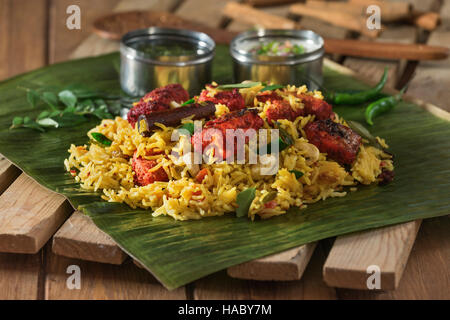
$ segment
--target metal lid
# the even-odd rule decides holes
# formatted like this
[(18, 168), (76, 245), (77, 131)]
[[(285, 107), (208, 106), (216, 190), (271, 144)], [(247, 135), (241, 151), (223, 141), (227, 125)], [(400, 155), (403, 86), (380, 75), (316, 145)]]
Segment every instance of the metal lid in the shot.
[[(205, 33), (187, 30), (152, 27), (151, 28), (132, 31), (124, 35), (121, 40), (120, 51), (128, 58), (138, 60), (149, 63), (159, 65), (184, 66), (204, 63), (210, 60), (214, 57), (215, 44), (214, 40)], [(191, 48), (196, 53), (170, 56), (166, 55), (158, 56), (152, 55), (139, 49), (141, 44), (148, 44), (152, 45), (159, 44), (168, 44), (173, 45), (175, 44)]]
[[(322, 58), (324, 54), (324, 41), (322, 37), (313, 31), (307, 30), (298, 30), (268, 29), (264, 30), (260, 30), (252, 31), (248, 31), (240, 34), (233, 39), (230, 45), (230, 53), (233, 58), (243, 63), (256, 64), (279, 65), (293, 65), (313, 61)], [(299, 40), (303, 42), (313, 44), (316, 48), (313, 50), (302, 54), (287, 56), (264, 56), (260, 57), (249, 51), (249, 43), (254, 42), (256, 43), (265, 40)]]

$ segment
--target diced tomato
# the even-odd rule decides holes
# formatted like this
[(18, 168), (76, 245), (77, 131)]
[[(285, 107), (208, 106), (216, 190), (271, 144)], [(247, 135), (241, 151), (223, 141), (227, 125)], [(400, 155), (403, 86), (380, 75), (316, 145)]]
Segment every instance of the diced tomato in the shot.
[(204, 169), (201, 169), (198, 173), (195, 178), (197, 182), (202, 183), (202, 182), (207, 175), (209, 174), (209, 170), (206, 168), (202, 168)]
[(276, 200), (271, 200), (273, 201), (270, 201), (264, 204), (265, 208), (273, 209), (274, 208), (278, 205), (277, 204)]

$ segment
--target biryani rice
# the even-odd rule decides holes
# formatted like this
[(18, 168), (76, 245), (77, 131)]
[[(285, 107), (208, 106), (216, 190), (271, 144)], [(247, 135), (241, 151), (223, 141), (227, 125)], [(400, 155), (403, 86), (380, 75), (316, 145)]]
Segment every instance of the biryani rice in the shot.
[[(170, 141), (174, 128), (162, 126), (149, 137), (144, 137), (125, 120), (119, 117), (112, 120), (103, 120), (100, 125), (87, 132), (91, 139), (91, 132), (100, 132), (113, 142), (106, 147), (95, 144), (80, 146), (71, 145), (69, 151), (70, 155), (64, 162), (66, 169), (73, 175), (83, 189), (103, 192), (102, 198), (107, 201), (125, 203), (134, 208), (152, 209), (154, 216), (168, 215), (178, 220), (198, 219), (211, 216), (220, 216), (226, 213), (235, 212), (237, 207), (236, 198), (239, 192), (251, 187), (256, 188), (256, 195), (250, 207), (248, 215), (252, 220), (257, 216), (264, 219), (283, 214), (291, 207), (305, 208), (309, 204), (332, 197), (344, 197), (349, 189), (354, 190), (357, 183), (370, 184), (376, 182), (382, 167), (393, 171), (393, 163), (390, 155), (385, 152), (367, 144), (361, 145), (356, 161), (348, 171), (338, 163), (328, 158), (325, 153), (320, 153), (316, 146), (309, 144), (303, 128), (315, 119), (313, 115), (297, 117), (294, 121), (279, 120), (280, 126), (294, 138), (294, 145), (280, 152), (279, 167), (276, 174), (263, 176), (259, 174), (260, 165), (224, 163), (203, 164), (197, 169), (208, 168), (208, 173), (202, 183), (197, 182), (192, 175), (192, 168), (172, 155), (172, 151), (180, 152), (178, 142)], [(168, 182), (157, 181), (145, 186), (135, 186), (131, 160), (135, 152), (144, 159), (155, 160), (158, 165), (152, 169), (163, 168), (169, 178)], [(293, 94), (307, 94), (323, 100), (321, 92), (308, 92), (306, 86), (289, 86), (282, 90), (278, 89), (277, 93), (290, 103), (293, 108), (303, 108), (302, 101)], [(255, 97), (262, 87), (239, 89), (247, 104), (257, 108), (265, 121), (265, 113), (271, 102), (261, 103)], [(271, 192), (276, 192), (275, 207), (265, 207), (264, 197)], [(216, 117), (229, 112), (226, 106), (217, 104), (216, 109)], [(292, 170), (302, 171), (303, 176), (297, 179)], [(336, 116), (334, 121), (346, 125), (344, 120)], [(150, 150), (161, 152), (161, 154), (147, 155)], [(383, 139), (378, 142), (387, 148)], [(266, 121), (264, 128), (270, 128)], [(219, 90), (211, 86), (210, 90)]]

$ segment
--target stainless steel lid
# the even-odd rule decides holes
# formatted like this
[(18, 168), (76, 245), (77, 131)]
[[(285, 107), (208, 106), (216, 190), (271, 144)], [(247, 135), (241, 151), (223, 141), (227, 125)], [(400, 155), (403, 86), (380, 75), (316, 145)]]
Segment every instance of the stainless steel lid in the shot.
[[(124, 35), (121, 41), (120, 50), (128, 59), (137, 60), (148, 63), (158, 65), (185, 66), (199, 64), (209, 61), (214, 58), (215, 43), (213, 39), (204, 33), (187, 30), (152, 27), (151, 28), (132, 31)], [(168, 55), (155, 56), (141, 50), (139, 46), (144, 44), (153, 45), (172, 45), (176, 44), (188, 48), (192, 51), (196, 51), (191, 54), (167, 56)]]
[[(230, 47), (230, 52), (232, 57), (242, 63), (254, 64), (293, 65), (313, 61), (322, 58), (324, 54), (324, 41), (322, 37), (313, 31), (307, 30), (294, 30), (272, 29), (263, 30), (249, 31), (240, 34), (232, 40)], [(306, 50), (306, 52), (298, 55), (284, 56), (259, 57), (250, 51), (251, 46), (263, 41), (267, 41), (269, 40), (284, 41), (288, 40), (297, 41), (301, 41), (311, 47), (311, 50)]]

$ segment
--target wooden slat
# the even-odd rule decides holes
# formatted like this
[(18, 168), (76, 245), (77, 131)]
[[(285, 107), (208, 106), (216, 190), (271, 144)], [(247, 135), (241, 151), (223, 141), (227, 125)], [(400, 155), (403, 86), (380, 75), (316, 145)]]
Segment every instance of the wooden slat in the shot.
[(321, 268), (326, 257), (326, 252), (321, 243), (319, 243), (307, 267), (301, 280), (297, 281), (283, 281), (279, 282), (267, 281), (257, 281), (234, 279), (227, 276), (225, 272), (220, 272), (199, 280), (194, 283), (194, 299), (198, 300), (209, 299), (234, 299), (238, 300), (245, 299), (254, 299), (258, 300), (271, 299), (291, 299), (295, 300), (304, 299), (336, 299), (336, 293), (334, 288), (327, 287), (322, 279)]
[(282, 281), (299, 280), (302, 276), (306, 267), (317, 244), (318, 243), (314, 242), (279, 253), (228, 268), (227, 272), (229, 276), (236, 278), (254, 280), (271, 280)]
[[(450, 89), (450, 59), (444, 60), (446, 61), (424, 62), (420, 63), (416, 70), (416, 74), (409, 87), (408, 93), (415, 96), (421, 97), (421, 99), (428, 101), (450, 112)], [(446, 44), (450, 46), (450, 31), (435, 30), (431, 35), (428, 41), (428, 44)]]
[[(36, 0), (32, 1), (22, 0), (0, 0), (0, 80), (40, 67), (46, 64), (47, 41), (46, 37), (47, 5), (47, 0)], [(42, 277), (41, 258), (41, 253), (31, 255), (4, 253), (0, 253), (0, 300), (7, 299), (38, 299), (40, 295), (40, 286)], [(3, 193), (18, 175), (20, 171), (7, 160), (3, 158), (0, 162), (0, 193)]]
[(337, 289), (338, 297), (341, 299), (387, 299), (397, 300), (401, 299), (412, 300), (422, 299), (439, 300), (448, 300), (450, 297), (450, 270), (449, 266), (450, 256), (450, 216), (445, 216), (437, 218), (427, 219), (423, 221), (401, 281), (399, 286), (395, 291), (381, 292), (341, 289)]
[[(108, 300), (139, 299), (145, 300), (154, 299), (186, 299), (185, 289), (181, 288), (171, 291), (166, 289), (148, 272), (135, 266), (130, 260), (122, 265), (118, 266), (107, 264), (103, 264), (66, 258), (49, 252), (46, 265), (47, 271), (45, 282), (45, 299), (50, 300), (82, 299), (97, 300)], [(81, 289), (68, 290), (66, 283), (68, 278), (67, 269), (71, 265), (77, 265), (80, 269)]]
[(90, 218), (76, 210), (69, 219), (64, 224), (53, 237), (52, 251), (57, 254), (67, 257), (85, 260), (115, 264), (121, 264), (127, 256), (107, 234), (97, 228)]
[[(383, 60), (354, 58), (350, 57), (345, 59), (344, 64), (346, 66), (353, 70), (362, 76), (375, 81), (381, 78), (385, 67), (389, 67), (389, 76), (387, 86), (395, 88), (402, 75), (407, 65), (407, 61)], [(405, 26), (401, 27), (393, 27), (386, 30), (381, 35), (378, 41), (389, 42), (396, 42), (409, 44), (410, 43), (415, 43), (417, 39), (417, 32), (415, 28), (411, 26)]]
[[(96, 0), (94, 6), (91, 0), (50, 0), (49, 43), (49, 62), (54, 63), (67, 60), (69, 56), (92, 32), (92, 23), (96, 18), (109, 12), (118, 4), (119, 0)], [(66, 21), (69, 15), (66, 12), (68, 5), (79, 5), (81, 13), (81, 29), (69, 30), (66, 25)]]
[(176, 11), (175, 13), (181, 17), (212, 27), (219, 27), (223, 21), (222, 16), (222, 10), (228, 2), (230, 2), (233, 0), (209, 1), (206, 4), (204, 0), (185, 0)]
[(56, 231), (59, 226), (63, 223), (73, 209), (63, 196), (47, 190), (25, 174), (21, 174), (14, 182), (0, 197), (0, 252), (23, 253), (37, 253)]
[(4, 192), (14, 181), (20, 174), (21, 172), (18, 168), (14, 166), (11, 162), (1, 155), (0, 156), (0, 194)]
[(410, 252), (417, 234), (421, 221), (414, 221), (404, 224), (386, 227), (365, 232), (361, 232), (345, 236), (341, 236), (337, 238), (331, 250), (323, 268), (324, 281), (330, 286), (356, 289), (367, 290), (367, 279), (371, 274), (367, 274), (367, 268), (372, 265), (380, 267), (381, 290), (394, 290), (398, 285), (404, 270)]
[[(264, 26), (266, 25), (259, 20), (260, 19), (255, 19), (256, 23), (252, 24), (246, 23), (242, 21), (232, 20), (228, 26), (227, 27), (228, 30), (233, 31), (246, 31), (252, 28), (259, 26)], [(289, 10), (289, 6), (287, 5), (283, 5), (285, 6), (280, 6), (263, 8), (259, 8), (260, 11), (266, 13), (277, 16), (285, 18), (288, 14)], [(296, 22), (289, 22), (288, 25), (291, 23), (294, 27), (295, 23)], [(284, 21), (283, 24), (285, 23)]]
[(29, 254), (22, 254), (0, 253), (0, 300), (33, 300), (38, 298), (41, 259), (41, 253), (31, 255)]
[(32, 1), (24, 0), (0, 0), (0, 79), (4, 79), (20, 73), (40, 67), (46, 64), (47, 59), (46, 54), (46, 27), (47, 11), (46, 0), (36, 0)]
[[(301, 278), (306, 267), (316, 246), (316, 243), (311, 243), (299, 247), (293, 248), (284, 252), (248, 262), (228, 268), (227, 272), (229, 276), (240, 279), (265, 280), (275, 280), (280, 281), (293, 280), (297, 280)], [(289, 6), (277, 6), (260, 9), (260, 11), (273, 15), (285, 18), (288, 14), (289, 10)], [(233, 31), (244, 31), (250, 29), (252, 25), (239, 21), (234, 20), (228, 25), (227, 29)]]
[[(70, 56), (72, 59), (104, 54), (116, 51), (119, 49), (119, 42), (103, 39), (93, 34), (83, 41), (74, 51)], [(150, 10), (150, 9), (162, 11), (168, 11), (176, 6), (179, 2), (179, 0), (166, 0), (162, 2), (158, 0), (128, 0), (128, 1), (120, 1), (113, 11), (116, 12), (122, 12), (132, 10)]]

